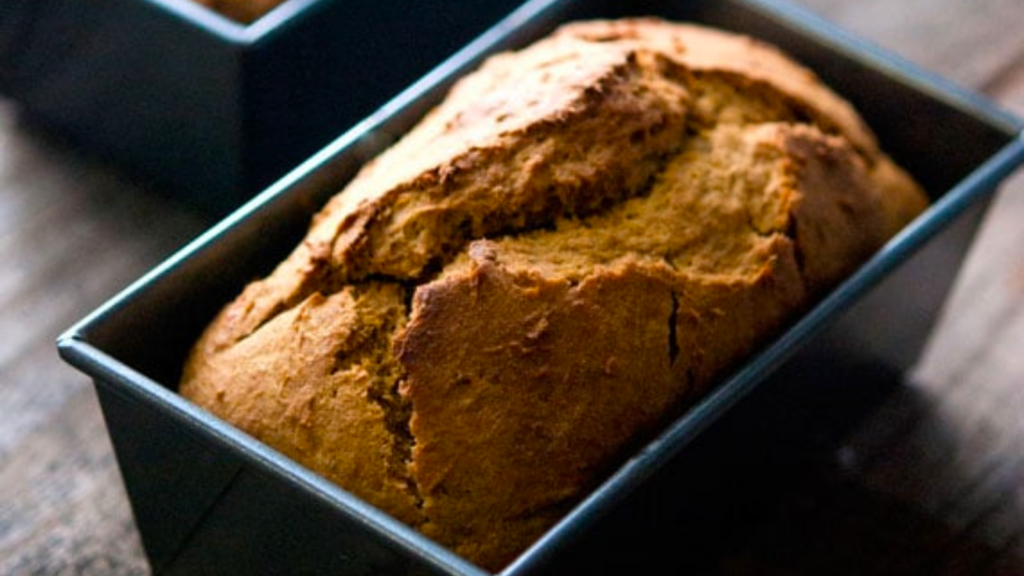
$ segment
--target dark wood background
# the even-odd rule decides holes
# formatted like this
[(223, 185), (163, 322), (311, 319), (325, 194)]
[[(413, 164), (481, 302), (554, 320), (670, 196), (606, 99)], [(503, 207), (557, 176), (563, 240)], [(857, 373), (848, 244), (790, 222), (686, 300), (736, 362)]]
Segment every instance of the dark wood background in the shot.
[[(836, 423), (807, 423), (817, 438), (775, 462), (789, 471), (743, 485), (746, 524), (708, 554), (705, 572), (736, 574), (1024, 574), (1024, 173), (1007, 181), (987, 218), (925, 356), (906, 383), (861, 395)], [(211, 224), (84, 152), (69, 148), (24, 118), (12, 102), (0, 101), (0, 574), (144, 574), (148, 572), (91, 384), (57, 358), (53, 342), (57, 334)], [(799, 0), (843, 26), (1024, 115), (1024, 0)]]

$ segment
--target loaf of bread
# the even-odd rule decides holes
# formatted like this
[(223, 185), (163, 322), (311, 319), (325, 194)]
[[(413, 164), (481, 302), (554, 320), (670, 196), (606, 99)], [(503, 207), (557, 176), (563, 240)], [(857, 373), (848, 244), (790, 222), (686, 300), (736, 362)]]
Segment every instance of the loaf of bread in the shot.
[(920, 187), (886, 156), (855, 111), (807, 70), (760, 41), (701, 27), (649, 19), (571, 23), (521, 51), (494, 56), (452, 88), (447, 98), (397, 143), (364, 168), (315, 218), (304, 241), (267, 277), (252, 283), (212, 321), (187, 360), (180, 392), (200, 405), (486, 569), (500, 569), (547, 530), (633, 450), (875, 251), (927, 205)]
[(200, 4), (208, 7), (231, 19), (243, 24), (252, 23), (283, 2), (285, 0), (194, 0)]

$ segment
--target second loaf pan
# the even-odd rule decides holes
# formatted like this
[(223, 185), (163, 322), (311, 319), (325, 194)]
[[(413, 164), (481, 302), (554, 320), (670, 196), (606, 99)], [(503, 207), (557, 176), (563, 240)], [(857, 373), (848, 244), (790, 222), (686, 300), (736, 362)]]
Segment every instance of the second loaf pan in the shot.
[(526, 45), (568, 19), (648, 15), (705, 23), (749, 34), (778, 45), (809, 66), (858, 107), (887, 150), (925, 185), (933, 199), (932, 207), (773, 342), (724, 379), (716, 389), (637, 452), (581, 504), (503, 572), (508, 576), (546, 572), (582, 573), (595, 567), (637, 567), (647, 558), (670, 561), (702, 552), (668, 536), (645, 545), (629, 534), (655, 534), (697, 510), (675, 505), (644, 511), (633, 496), (648, 493), (650, 501), (668, 502), (677, 496), (674, 484), (650, 480), (669, 467), (686, 466), (688, 453), (755, 390), (804, 381), (820, 389), (867, 373), (898, 378), (916, 361), (996, 185), (1024, 160), (1021, 122), (978, 98), (884, 53), (787, 4), (768, 0), (717, 0), (660, 2), (537, 0), (526, 5), (414, 86), (63, 335), (58, 343), (62, 356), (94, 379), (148, 558), (158, 573), (225, 573), (440, 574), (481, 576), (486, 573), (175, 394), (185, 352), (214, 313), (252, 278), (265, 274), (301, 239), (312, 213), (367, 160), (390, 143), (442, 97), (450, 83), (494, 50)]
[(173, 197), (221, 217), (277, 179), (509, 13), (519, 1), (461, 2), (457, 0), (287, 0), (251, 24), (238, 23), (191, 0), (3, 0), (0, 10), (0, 93), (15, 99), (40, 124)]

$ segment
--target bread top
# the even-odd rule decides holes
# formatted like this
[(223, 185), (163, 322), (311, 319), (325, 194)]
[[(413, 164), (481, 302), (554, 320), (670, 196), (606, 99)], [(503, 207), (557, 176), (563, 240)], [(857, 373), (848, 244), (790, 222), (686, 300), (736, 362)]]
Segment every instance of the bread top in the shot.
[(908, 214), (920, 209), (920, 194), (913, 182), (881, 154), (872, 135), (848, 104), (821, 84), (812, 73), (759, 41), (706, 28), (647, 19), (574, 23), (520, 52), (492, 57), (476, 72), (455, 85), (447, 99), (390, 149), (369, 164), (319, 213), (305, 241), (266, 282), (249, 290), (247, 310), (236, 315), (229, 339), (237, 339), (325, 284), (340, 285), (370, 277), (386, 277), (404, 281), (423, 279), (451, 259), (471, 239), (545, 226), (559, 216), (583, 215), (642, 192), (664, 158), (676, 151), (688, 128), (726, 123), (751, 124), (768, 121), (807, 122), (848, 139), (868, 166), (893, 172), (892, 193), (906, 199)]
[(776, 50), (746, 38), (688, 25), (637, 19), (570, 24), (524, 50), (493, 57), (453, 87), (447, 99), (397, 143), (368, 165), (315, 217), (306, 239), (267, 277), (252, 283), (207, 328), (187, 362), (180, 392), (480, 565), (497, 570), (537, 538), (604, 476), (626, 451), (678, 412), (818, 295), (852, 270), (927, 204), (917, 184), (885, 156), (849, 105)]
[[(774, 46), (748, 36), (740, 36), (700, 26), (675, 23), (654, 19), (624, 19), (580, 22), (563, 26), (555, 35), (585, 39), (592, 42), (607, 42), (654, 50), (683, 65), (694, 74), (725, 78), (748, 91), (757, 92), (761, 90), (760, 84), (768, 85), (767, 92), (777, 91), (788, 100), (786, 104), (795, 114), (806, 114), (812, 122), (833, 133), (841, 133), (859, 151), (872, 158), (880, 152), (873, 134), (850, 104), (822, 83), (812, 71), (796, 63)], [(717, 105), (707, 112), (719, 123), (730, 120), (716, 113)]]
[(252, 23), (283, 2), (285, 0), (193, 0), (198, 3), (208, 7), (237, 22), (244, 24)]
[(270, 317), (302, 300), (313, 291), (374, 277), (414, 282), (433, 273), (456, 255), (470, 239), (545, 226), (561, 215), (584, 215), (642, 191), (664, 158), (677, 149), (684, 130), (688, 97), (685, 87), (667, 78), (663, 70), (674, 65), (658, 55), (627, 47), (605, 46), (568, 38), (541, 43), (514, 54), (498, 55), (485, 62), (478, 72), (457, 83), (443, 102), (391, 148), (369, 163), (315, 218), (307, 237), (265, 282), (248, 287), (245, 308), (232, 313), (231, 328), (222, 331), (228, 342), (241, 338)]

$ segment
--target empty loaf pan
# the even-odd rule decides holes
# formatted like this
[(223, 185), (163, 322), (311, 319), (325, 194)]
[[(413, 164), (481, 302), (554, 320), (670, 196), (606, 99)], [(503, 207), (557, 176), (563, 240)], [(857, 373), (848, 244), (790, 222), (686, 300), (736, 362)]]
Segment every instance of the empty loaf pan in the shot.
[(123, 169), (154, 182), (159, 189), (217, 215), (233, 209), (357, 122), (502, 18), (520, 3), (515, 0), (480, 2), (433, 0), (374, 2), (367, 0), (287, 0), (251, 24), (238, 23), (191, 0), (6, 0), (0, 14), (0, 92), (16, 100), (39, 122), (88, 150), (111, 160)]
[[(511, 576), (545, 571), (576, 572), (565, 566), (631, 564), (629, 553), (679, 556), (683, 545), (628, 548), (589, 545), (587, 537), (598, 528), (627, 541), (632, 525), (608, 526), (606, 520), (632, 505), (627, 496), (658, 489), (655, 499), (672, 499), (674, 490), (649, 478), (685, 457), (689, 447), (750, 393), (782, 379), (829, 386), (829, 380), (866, 373), (899, 376), (911, 367), (922, 349), (996, 185), (1024, 160), (1021, 122), (982, 100), (878, 50), (795, 8), (771, 0), (701, 0), (670, 2), (539, 0), (529, 3), (138, 282), (65, 333), (58, 342), (62, 356), (94, 379), (148, 558), (157, 572), (390, 574), (395, 573), (482, 575), (483, 571), (176, 395), (175, 388), (187, 350), (214, 313), (252, 278), (266, 274), (302, 238), (312, 213), (369, 159), (395, 139), (441, 98), (452, 81), (495, 50), (524, 45), (571, 19), (644, 15), (699, 22), (752, 35), (782, 47), (855, 104), (891, 155), (917, 177), (932, 195), (932, 206), (836, 289), (640, 450), (538, 542), (501, 573)], [(624, 517), (655, 526), (672, 521), (664, 515), (639, 512)]]

